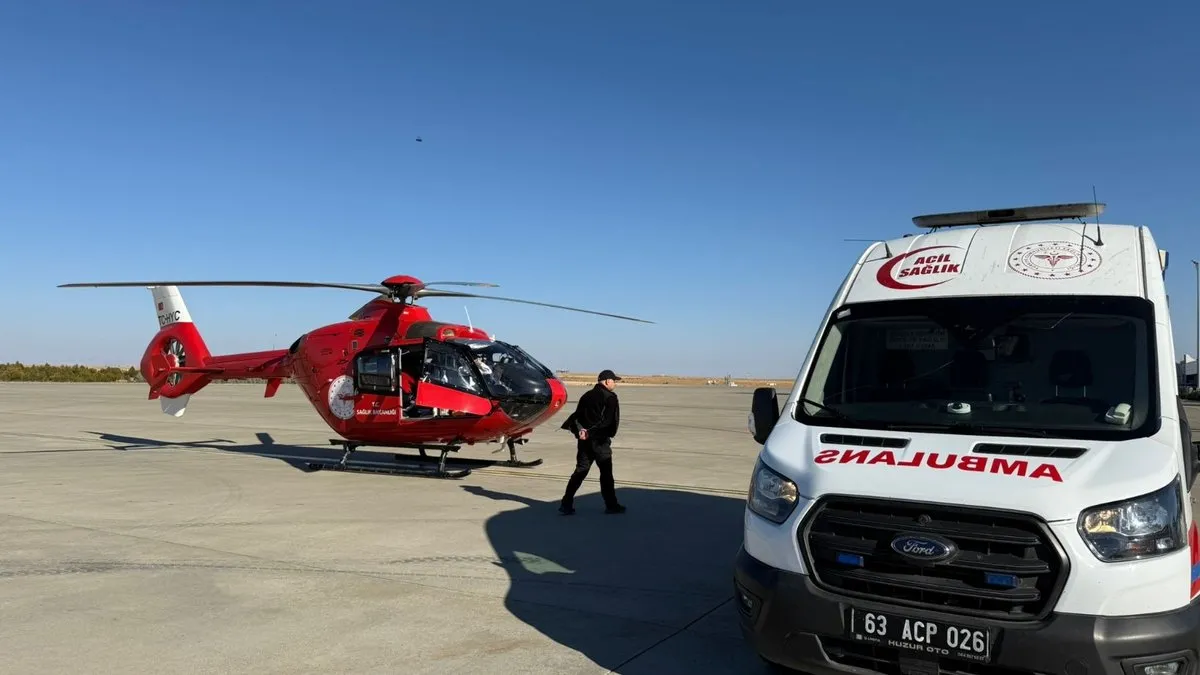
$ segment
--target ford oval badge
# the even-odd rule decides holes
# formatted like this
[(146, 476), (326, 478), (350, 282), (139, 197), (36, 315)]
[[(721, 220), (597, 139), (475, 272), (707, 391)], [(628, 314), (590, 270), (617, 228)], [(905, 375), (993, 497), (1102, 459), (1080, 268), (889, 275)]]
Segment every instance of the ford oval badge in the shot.
[(927, 563), (934, 563), (944, 561), (952, 557), (957, 551), (957, 547), (952, 543), (934, 535), (903, 534), (891, 540), (891, 548), (900, 555), (918, 562)]

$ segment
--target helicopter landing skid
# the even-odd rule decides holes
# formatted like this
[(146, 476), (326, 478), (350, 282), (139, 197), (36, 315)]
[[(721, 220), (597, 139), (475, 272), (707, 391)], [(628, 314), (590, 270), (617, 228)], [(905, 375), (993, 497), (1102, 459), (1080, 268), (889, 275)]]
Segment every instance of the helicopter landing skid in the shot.
[[(523, 444), (528, 442), (525, 437), (515, 441), (505, 441), (509, 448), (509, 461), (501, 461), (486, 459), (465, 459), (455, 460), (460, 464), (477, 467), (494, 466), (508, 466), (516, 468), (528, 468), (541, 465), (541, 458), (526, 460), (517, 459), (517, 443)], [(430, 455), (425, 454), (426, 448), (438, 449), (436, 446), (409, 446), (416, 449), (421, 455), (419, 459), (408, 455), (395, 455), (398, 461), (410, 460), (427, 461), (433, 461)], [(449, 446), (453, 450), (457, 450), (461, 446)]]
[(542, 464), (544, 459), (540, 458), (529, 460), (518, 460), (516, 456), (516, 450), (515, 446), (517, 443), (524, 444), (529, 440), (525, 438), (515, 440), (511, 439), (506, 441), (510, 457), (506, 462), (502, 462), (501, 465), (518, 468), (525, 468), (534, 467)]
[[(447, 469), (446, 464), (447, 453), (459, 450), (457, 446), (420, 446), (422, 458), (433, 460), (425, 455), (425, 448), (440, 450), (441, 454), (436, 468), (392, 465), (364, 464), (352, 464), (347, 461), (355, 449), (369, 444), (338, 439), (330, 439), (331, 445), (342, 445), (344, 452), (340, 460), (336, 462), (308, 462), (307, 465), (310, 470), (340, 471), (422, 477), (459, 479), (471, 474), (471, 468)], [(411, 459), (397, 454), (396, 459)], [(409, 446), (387, 446), (391, 447), (411, 447)]]

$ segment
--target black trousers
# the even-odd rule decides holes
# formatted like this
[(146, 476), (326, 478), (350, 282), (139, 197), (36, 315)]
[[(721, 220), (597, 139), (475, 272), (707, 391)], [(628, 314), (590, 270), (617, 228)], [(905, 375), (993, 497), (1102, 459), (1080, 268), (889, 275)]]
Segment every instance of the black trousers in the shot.
[(563, 506), (572, 508), (575, 495), (588, 474), (593, 463), (599, 468), (601, 493), (606, 507), (612, 508), (618, 506), (613, 475), (611, 441), (607, 439), (597, 442), (590, 440), (577, 440), (577, 465), (568, 482), (562, 501)]

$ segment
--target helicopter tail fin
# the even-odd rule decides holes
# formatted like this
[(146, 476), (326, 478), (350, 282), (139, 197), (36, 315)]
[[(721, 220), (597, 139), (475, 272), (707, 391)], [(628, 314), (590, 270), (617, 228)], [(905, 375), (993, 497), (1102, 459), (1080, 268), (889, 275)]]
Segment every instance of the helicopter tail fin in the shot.
[(156, 308), (158, 322), (160, 329), (177, 322), (192, 323), (192, 318), (177, 286), (151, 286), (150, 288)]
[(147, 346), (141, 362), (141, 371), (150, 388), (149, 399), (158, 398), (163, 412), (176, 417), (184, 415), (191, 396), (214, 380), (264, 379), (267, 383), (264, 397), (272, 397), (283, 381), (291, 376), (290, 351), (286, 349), (221, 355), (211, 355), (176, 285), (150, 286), (160, 329)]
[(140, 370), (150, 388), (149, 399), (158, 398), (163, 412), (176, 417), (183, 416), (191, 396), (209, 383), (214, 375), (224, 372), (219, 368), (207, 367), (211, 355), (192, 318), (178, 288), (174, 286), (151, 286), (151, 290), (159, 326), (159, 330), (148, 344), (141, 361)]

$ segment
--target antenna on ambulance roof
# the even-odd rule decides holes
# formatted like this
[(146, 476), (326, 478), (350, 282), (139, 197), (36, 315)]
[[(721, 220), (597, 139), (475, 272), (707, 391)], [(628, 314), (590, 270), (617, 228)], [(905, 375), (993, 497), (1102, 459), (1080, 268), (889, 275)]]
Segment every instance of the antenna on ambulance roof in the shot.
[[(1101, 228), (1099, 220), (1099, 212), (1102, 211), (1097, 201), (1095, 186), (1093, 184), (1093, 205), (1096, 218), (1097, 232), (1097, 236), (1094, 242), (1097, 246), (1103, 246)], [(1081, 216), (1079, 219), (1082, 225), (1081, 236), (1081, 252), (1086, 240), (1086, 229), (1087, 223)], [(1083, 271), (1084, 256), (1080, 254), (1079, 259), (1080, 270)]]
[(1095, 186), (1093, 184), (1093, 204), (1095, 208), (1095, 212), (1097, 228), (1097, 235), (1096, 246), (1103, 246), (1100, 222), (1099, 219), (1099, 214), (1102, 210), (1097, 201)]
[(887, 241), (883, 241), (876, 239), (858, 239), (846, 238), (842, 241), (852, 242), (863, 242), (882, 243), (885, 248), (885, 255), (890, 258), (892, 254), (888, 245)]

